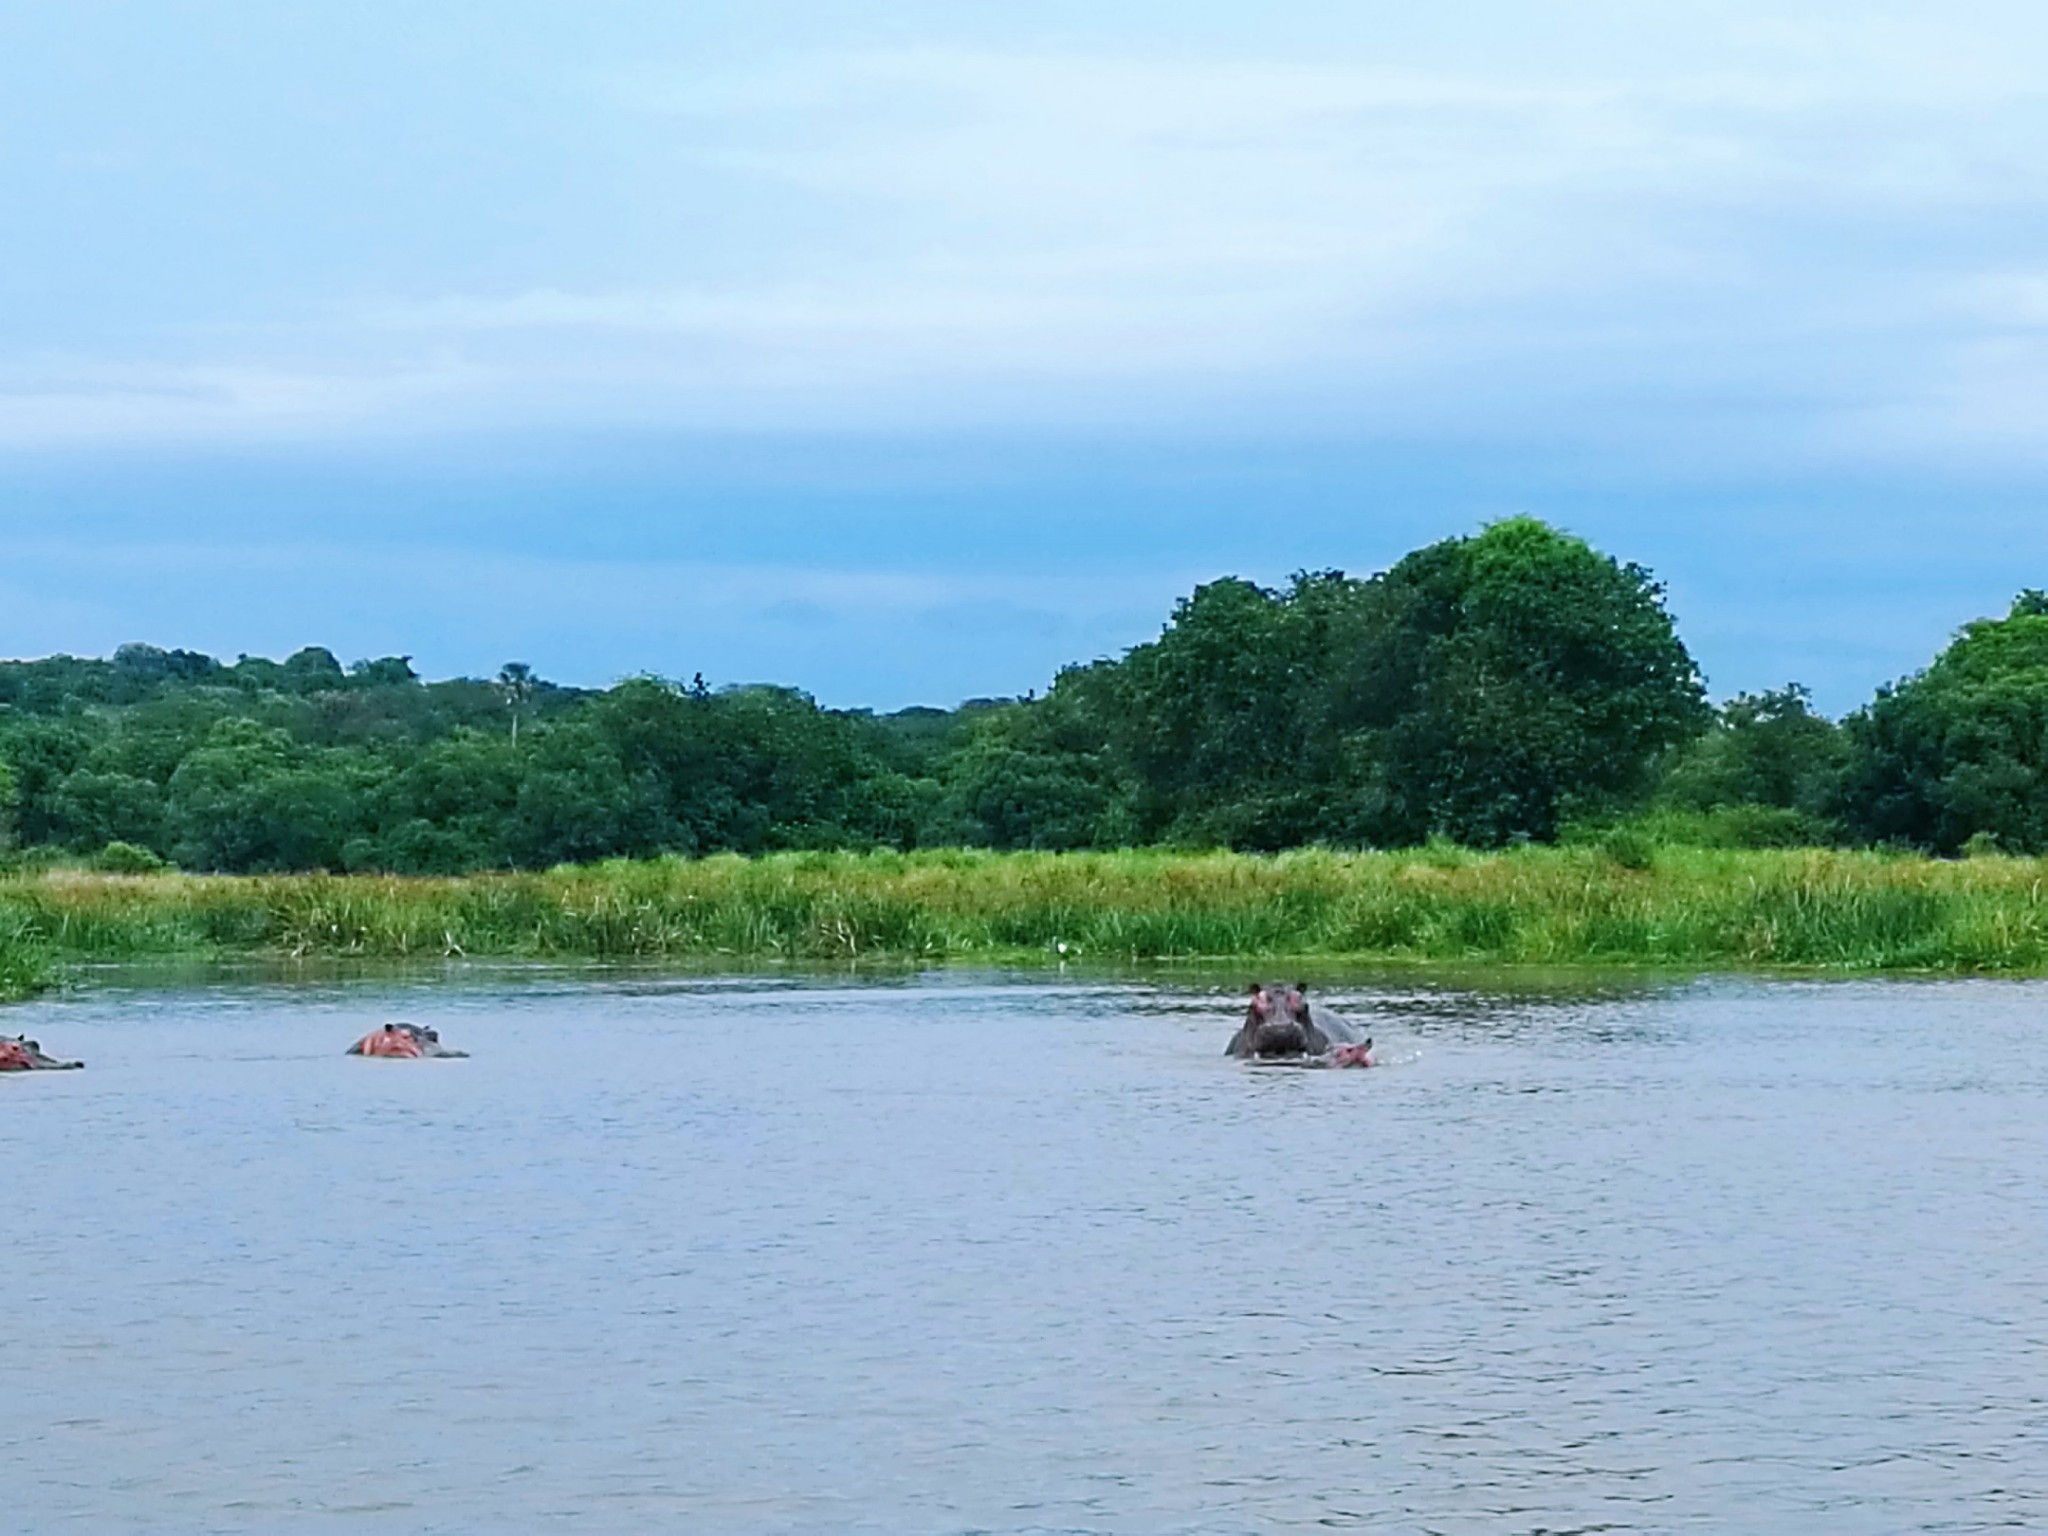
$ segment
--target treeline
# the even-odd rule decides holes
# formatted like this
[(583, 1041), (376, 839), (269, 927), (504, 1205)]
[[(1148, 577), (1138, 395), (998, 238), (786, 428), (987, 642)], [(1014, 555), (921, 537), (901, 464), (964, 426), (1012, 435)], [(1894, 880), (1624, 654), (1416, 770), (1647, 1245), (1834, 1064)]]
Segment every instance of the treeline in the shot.
[(534, 868), (620, 856), (813, 849), (1408, 846), (1439, 838), (1481, 847), (1589, 836), (1743, 846), (1830, 844), (2048, 851), (2048, 597), (2025, 592), (2005, 619), (1971, 624), (1932, 665), (1839, 723), (1819, 715), (1797, 685), (1712, 708), (1652, 576), (1530, 518), (1424, 548), (1370, 579), (1306, 572), (1277, 592), (1235, 579), (1206, 584), (1178, 605), (1159, 638), (1114, 659), (1066, 669), (1043, 696), (885, 714), (826, 710), (795, 689), (634, 678), (602, 692), (559, 687), (512, 663), (497, 678), (425, 682), (398, 656), (343, 665), (317, 646), (280, 662), (124, 645), (110, 660), (0, 661), (0, 832), (24, 859), (48, 849), (115, 868), (432, 873)]

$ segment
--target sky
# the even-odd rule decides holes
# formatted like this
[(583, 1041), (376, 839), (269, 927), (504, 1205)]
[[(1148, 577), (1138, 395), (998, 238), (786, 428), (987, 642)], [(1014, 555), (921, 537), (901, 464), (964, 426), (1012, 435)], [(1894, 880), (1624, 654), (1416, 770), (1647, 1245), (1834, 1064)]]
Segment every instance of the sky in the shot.
[(410, 654), (426, 675), (490, 674), (510, 658), (587, 686), (638, 673), (798, 684), (829, 705), (887, 708), (1042, 688), (1060, 667), (1145, 641), (1199, 581), (1383, 568), (1417, 545), (1530, 512), (1654, 570), (1716, 697), (1800, 680), (1837, 713), (1926, 662), (1957, 628), (2048, 577), (2048, 11), (2033, 3), (1446, 1), (1441, 4), (1051, 0), (1016, 6), (804, 0), (350, 0), (0, 0), (0, 655), (101, 654), (130, 639), (235, 654)]

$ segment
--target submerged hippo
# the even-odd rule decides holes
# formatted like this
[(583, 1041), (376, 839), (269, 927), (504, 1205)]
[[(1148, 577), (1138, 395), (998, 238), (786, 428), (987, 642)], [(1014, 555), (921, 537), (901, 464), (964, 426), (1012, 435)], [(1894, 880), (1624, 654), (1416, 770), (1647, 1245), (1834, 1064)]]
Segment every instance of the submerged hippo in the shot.
[(1371, 1041), (1344, 1015), (1309, 1000), (1306, 983), (1252, 985), (1246, 1019), (1226, 1047), (1226, 1056), (1350, 1067), (1371, 1066)]
[(468, 1053), (443, 1047), (435, 1029), (402, 1022), (395, 1022), (381, 1026), (350, 1046), (345, 1054), (402, 1059), (467, 1057)]
[(0, 1036), (0, 1072), (40, 1070), (69, 1070), (83, 1068), (84, 1062), (59, 1060), (44, 1053), (37, 1041), (18, 1036), (14, 1037)]

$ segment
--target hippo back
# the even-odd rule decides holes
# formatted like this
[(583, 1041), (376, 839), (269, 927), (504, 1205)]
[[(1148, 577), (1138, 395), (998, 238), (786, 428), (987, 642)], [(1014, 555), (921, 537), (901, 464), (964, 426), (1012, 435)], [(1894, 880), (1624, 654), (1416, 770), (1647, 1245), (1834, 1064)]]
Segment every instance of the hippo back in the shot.
[(1343, 1014), (1321, 1003), (1307, 1003), (1309, 1017), (1314, 1027), (1322, 1033), (1333, 1046), (1355, 1045), (1367, 1039), (1363, 1028)]

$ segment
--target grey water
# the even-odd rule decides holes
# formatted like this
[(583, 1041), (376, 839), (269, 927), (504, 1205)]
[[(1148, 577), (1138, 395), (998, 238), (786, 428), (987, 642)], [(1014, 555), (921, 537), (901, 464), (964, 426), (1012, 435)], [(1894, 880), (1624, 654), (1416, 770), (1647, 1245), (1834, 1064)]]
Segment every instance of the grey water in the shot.
[[(89, 1069), (1, 1079), (0, 1529), (34, 1532), (1219, 1532), (1360, 1528), (1392, 1532), (1965, 1531), (2048, 1526), (2048, 989), (2036, 984), (1702, 981), (1519, 990), (1355, 977), (1332, 994), (1368, 1020), (1392, 1064), (1364, 1073), (1252, 1069), (1221, 1058), (1237, 999), (1221, 979), (746, 979), (488, 969), (454, 976), (164, 984), (113, 975), (0, 1018)], [(360, 1061), (341, 1048), (383, 1017), (432, 1022), (468, 1061)]]

